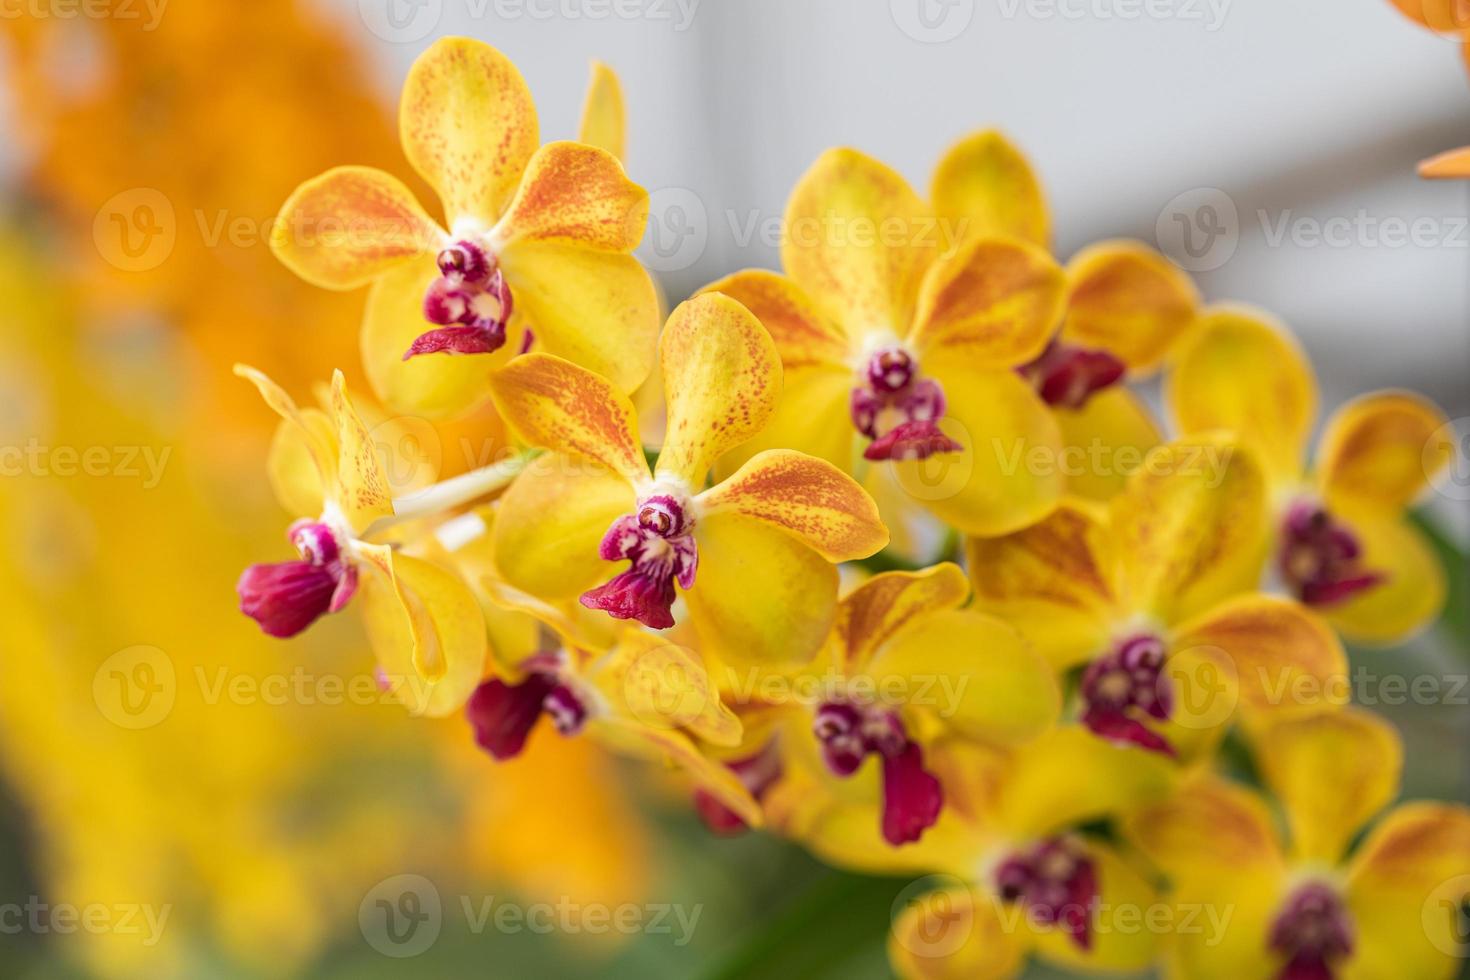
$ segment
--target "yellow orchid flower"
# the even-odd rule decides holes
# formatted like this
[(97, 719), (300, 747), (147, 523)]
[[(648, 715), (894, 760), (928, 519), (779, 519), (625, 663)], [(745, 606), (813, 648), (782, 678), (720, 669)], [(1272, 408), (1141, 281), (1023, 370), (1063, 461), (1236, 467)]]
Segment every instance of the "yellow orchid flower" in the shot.
[[(580, 596), (583, 605), (660, 630), (673, 625), (676, 588), (683, 594), (702, 649), (730, 662), (800, 662), (811, 658), (825, 637), (836, 607), (837, 573), (832, 563), (867, 557), (888, 541), (873, 502), (852, 479), (825, 461), (784, 449), (760, 453), (728, 479), (703, 490), (712, 461), (765, 428), (780, 392), (781, 367), (769, 334), (743, 306), (724, 295), (706, 294), (676, 307), (662, 334), (660, 347), (669, 432), (652, 473), (640, 445), (635, 411), (627, 396), (602, 377), (551, 354), (526, 354), (491, 377), (492, 398), (503, 419), (528, 443), (551, 451), (518, 476), (503, 497), (495, 527), (495, 559), (508, 584), (548, 601)], [(633, 566), (608, 582), (607, 562), (630, 560)]]
[[(485, 622), (474, 596), (459, 578), (430, 561), (403, 553), (392, 545), (367, 540), (394, 522), (412, 517), (411, 510), (396, 510), (372, 437), (351, 404), (341, 371), (333, 373), (329, 409), (298, 408), (290, 396), (257, 370), (238, 364), (235, 372), (253, 383), (271, 408), (282, 417), (271, 455), (271, 480), (285, 506), (307, 515), (292, 524), (288, 537), (300, 554), (299, 560), (249, 566), (237, 584), (241, 607), (269, 636), (292, 637), (326, 613), (341, 611), (359, 590), (368, 635), (379, 661), (382, 680), (413, 713), (441, 716), (458, 709), (478, 683), (488, 649)], [(415, 499), (419, 509), (485, 493), (508, 480), (520, 462), (470, 473), (440, 485), (451, 493), (421, 492)]]
[[(789, 768), (815, 775), (813, 791), (801, 793), (803, 808), (846, 804), (865, 812), (867, 849), (880, 864), (889, 848), (914, 842), (939, 818), (945, 797), (938, 780), (925, 766), (924, 744), (954, 734), (1003, 746), (1033, 739), (1052, 725), (1060, 709), (1060, 694), (1053, 671), (1016, 630), (998, 619), (961, 608), (969, 597), (969, 584), (959, 566), (947, 562), (922, 571), (878, 573), (841, 599), (830, 635), (821, 654), (805, 667), (783, 676), (763, 676), (758, 670), (726, 671), (726, 690), (744, 691), (761, 723), (729, 765), (759, 798)], [(731, 825), (713, 807), (700, 807), (717, 830)]]
[(934, 754), (946, 788), (954, 794), (954, 820), (946, 830), (945, 855), (930, 868), (954, 880), (909, 902), (894, 920), (888, 943), (890, 964), (906, 980), (1000, 980), (1020, 975), (1031, 954), (1069, 970), (1113, 973), (1145, 970), (1155, 958), (1156, 937), (1143, 923), (1154, 919), (1158, 906), (1153, 886), (1111, 843), (1078, 827), (1166, 796), (1173, 779), (1168, 763), (1098, 741), (1075, 725), (1056, 729), (1035, 742), (1007, 752), (953, 740)]
[[(627, 178), (615, 154), (582, 142), (540, 143), (536, 111), (525, 82), (513, 64), (489, 45), (461, 37), (436, 41), (415, 63), (406, 79), (400, 106), (400, 137), (406, 157), (440, 198), (448, 229), (433, 221), (402, 182), (380, 170), (356, 166), (337, 167), (299, 186), (283, 206), (272, 233), (271, 247), (284, 264), (309, 282), (330, 289), (353, 289), (372, 283), (362, 334), (365, 370), (376, 393), (395, 408), (438, 416), (458, 414), (484, 401), (488, 372), (532, 344), (599, 372), (625, 391), (634, 389), (649, 373), (658, 317), (652, 280), (630, 253), (644, 233), (648, 194)], [(600, 102), (589, 107), (587, 124), (597, 139), (612, 140), (615, 115)], [(419, 358), (426, 353), (491, 354), (504, 348), (506, 353), (486, 358)], [(606, 79), (594, 81), (594, 97), (605, 99)]]
[(999, 534), (1027, 526), (1050, 511), (1062, 490), (1059, 475), (1037, 475), (1007, 465), (1011, 452), (1060, 452), (1060, 433), (1046, 406), (1015, 369), (1039, 356), (1061, 312), (1065, 286), (1063, 273), (1043, 250), (1026, 242), (984, 238), (961, 242), (898, 173), (853, 149), (835, 149), (824, 153), (799, 180), (787, 204), (781, 258), (785, 274), (747, 269), (706, 287), (743, 302), (771, 332), (786, 370), (784, 398), (767, 431), (721, 462), (721, 474), (772, 447), (796, 448), (854, 474), (867, 474), (866, 487), (881, 499), (900, 491), (938, 518), (970, 533)]
[(1010, 536), (969, 541), (968, 555), (978, 608), (1012, 622), (1061, 670), (1086, 665), (1079, 688), (1083, 723), (1101, 736), (1165, 753), (1206, 748), (1241, 707), (1247, 714), (1345, 698), (1345, 655), (1332, 629), (1296, 602), (1250, 592), (1259, 575), (1266, 530), (1266, 477), (1254, 457), (1234, 443), (1217, 438), (1171, 443), (1153, 450), (1120, 494), (1106, 507), (1079, 500), (1065, 501), (1047, 520)]
[[(1062, 434), (1064, 459), (1077, 461), (1067, 466), (1067, 491), (1102, 500), (1121, 490), (1128, 467), (1118, 458), (1124, 452), (1140, 457), (1162, 440), (1146, 404), (1124, 386), (1126, 381), (1145, 378), (1156, 372), (1193, 322), (1200, 300), (1190, 277), (1157, 251), (1135, 240), (1113, 240), (1094, 243), (1075, 254), (1067, 264), (1065, 308), (1060, 323), (1042, 353), (1019, 369), (1054, 413)], [(1050, 248), (1050, 228), (1043, 187), (1025, 156), (998, 131), (986, 130), (969, 135), (950, 148), (934, 172), (931, 196), (939, 216), (974, 237), (1013, 238)], [(1113, 457), (1105, 466), (1086, 463), (1103, 451)]]
[(1167, 947), (1166, 976), (1180, 980), (1251, 977), (1285, 980), (1365, 980), (1395, 977), (1447, 980), (1455, 975), (1465, 936), (1453, 932), (1470, 888), (1470, 810), (1461, 805), (1408, 801), (1383, 814), (1349, 855), (1353, 838), (1397, 796), (1403, 749), (1395, 729), (1365, 710), (1349, 709), (1273, 721), (1256, 734), (1254, 752), (1266, 785), (1286, 815), (1285, 842), (1268, 802), (1253, 791), (1202, 771), (1166, 800), (1145, 806), (1126, 819), (1126, 833), (1170, 878), (1175, 906), (1229, 910), (1228, 924), (1220, 934), (1176, 928)]
[(1429, 543), (1404, 518), (1404, 512), (1455, 452), (1446, 418), (1431, 402), (1409, 392), (1381, 391), (1348, 402), (1327, 419), (1311, 473), (1304, 473), (1308, 441), (1318, 413), (1317, 385), (1309, 361), (1289, 334), (1265, 315), (1248, 309), (1218, 308), (1204, 314), (1198, 332), (1182, 348), (1166, 389), (1166, 401), (1183, 433), (1226, 428), (1257, 450), (1267, 467), (1274, 509), (1274, 570), (1282, 585), (1301, 601), (1319, 610), (1345, 635), (1362, 642), (1391, 643), (1403, 639), (1434, 620), (1446, 599), (1445, 576)]
[[(534, 727), (543, 715), (563, 737), (584, 734), (612, 751), (637, 758), (671, 762), (691, 774), (703, 793), (754, 826), (761, 822), (759, 806), (735, 774), (712, 759), (702, 747), (739, 745), (743, 732), (741, 721), (722, 701), (699, 655), (688, 647), (629, 624), (604, 632), (577, 605), (548, 603), (517, 589), (502, 578), (487, 547), (472, 568), (472, 583), (496, 611), (489, 616), (491, 623), (510, 615), (538, 624), (556, 638), (556, 643), (492, 643), (493, 674), (478, 685), (464, 708), (478, 745), (500, 762), (520, 756)], [(490, 538), (498, 515), (490, 517), (484, 541)]]

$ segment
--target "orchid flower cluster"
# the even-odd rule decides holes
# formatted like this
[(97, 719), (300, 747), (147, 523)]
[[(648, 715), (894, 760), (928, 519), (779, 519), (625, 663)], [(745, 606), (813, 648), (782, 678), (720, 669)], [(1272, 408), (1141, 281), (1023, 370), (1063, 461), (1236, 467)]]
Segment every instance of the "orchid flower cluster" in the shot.
[[(1310, 454), (1318, 402), (1311, 367), (1287, 331), (1258, 310), (1203, 306), (1188, 276), (1139, 242), (1103, 241), (1062, 265), (1052, 256), (1042, 188), (1022, 154), (994, 131), (963, 138), (939, 162), (926, 199), (885, 165), (851, 148), (823, 153), (790, 193), (780, 271), (747, 269), (712, 284), (662, 318), (660, 294), (632, 252), (645, 230), (649, 196), (623, 171), (624, 105), (616, 76), (596, 67), (578, 141), (541, 143), (535, 108), (519, 70), (489, 45), (452, 37), (430, 46), (407, 75), (399, 116), (405, 156), (443, 206), (437, 221), (394, 176), (345, 166), (305, 182), (285, 203), (272, 248), (289, 270), (329, 290), (370, 286), (361, 342), (367, 383), (387, 412), (423, 420), (493, 412), (515, 437), (515, 456), (402, 496), (339, 371), (315, 406), (301, 407), (260, 373), (240, 367), (283, 419), (269, 462), (298, 558), (245, 571), (240, 606), (271, 636), (293, 636), (327, 613), (360, 608), (382, 680), (415, 714), (466, 716), (467, 734), (495, 760), (513, 760), (538, 724), (685, 771), (696, 811), (717, 834), (761, 827), (799, 841), (833, 865), (891, 874), (943, 874), (950, 883), (915, 900), (891, 924), (891, 965), (905, 977), (1012, 977), (1033, 954), (1081, 971), (1137, 970), (1161, 961), (1178, 978), (1450, 977), (1455, 961), (1454, 917), (1470, 877), (1470, 809), (1429, 802), (1396, 807), (1401, 746), (1391, 727), (1350, 703), (1342, 639), (1393, 644), (1431, 623), (1446, 598), (1443, 571), (1405, 512), (1453, 451), (1441, 412), (1413, 393), (1370, 393), (1335, 413)], [(1228, 928), (1211, 942), (1174, 914), (1169, 928), (1127, 930), (1107, 918), (1129, 908), (1181, 910), (1229, 905)], [(1231, 783), (1215, 760), (1227, 738), (1253, 752), (1261, 786)], [(1172, 436), (1130, 384), (1160, 373)]]

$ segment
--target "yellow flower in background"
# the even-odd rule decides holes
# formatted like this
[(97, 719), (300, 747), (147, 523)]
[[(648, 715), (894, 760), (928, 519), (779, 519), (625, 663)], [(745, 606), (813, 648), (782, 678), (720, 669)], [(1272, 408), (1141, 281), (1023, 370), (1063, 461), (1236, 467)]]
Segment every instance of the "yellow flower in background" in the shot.
[(1271, 487), (1273, 574), (1288, 592), (1319, 611), (1350, 639), (1385, 644), (1403, 640), (1435, 620), (1445, 600), (1445, 574), (1427, 539), (1405, 520), (1405, 513), (1436, 473), (1452, 460), (1454, 449), (1445, 417), (1430, 401), (1409, 392), (1385, 391), (1365, 395), (1340, 407), (1326, 422), (1311, 471), (1305, 472), (1308, 442), (1317, 417), (1317, 387), (1310, 363), (1289, 334), (1263, 314), (1248, 310), (1222, 308), (1207, 312), (1194, 336), (1180, 351), (1165, 393), (1170, 410), (1184, 434), (1226, 428), (1260, 454)]
[[(1455, 976), (1465, 945), (1461, 909), (1470, 891), (1470, 809), (1457, 805), (1408, 801), (1378, 816), (1398, 795), (1403, 746), (1391, 726), (1364, 710), (1350, 709), (1271, 722), (1254, 734), (1255, 756), (1267, 787), (1286, 815), (1284, 837), (1268, 802), (1255, 792), (1203, 772), (1182, 785), (1171, 799), (1144, 807), (1127, 819), (1127, 836), (1169, 876), (1175, 907), (1229, 911), (1223, 932), (1176, 928), (1166, 948), (1167, 976), (1188, 980), (1263, 977), (1362, 980), (1397, 977), (1431, 980)], [(1377, 815), (1376, 822), (1355, 847), (1352, 841)]]
[(807, 452), (860, 477), (879, 501), (894, 500), (892, 510), (921, 505), (940, 519), (970, 533), (993, 534), (1019, 529), (1050, 512), (1061, 491), (1060, 477), (1006, 467), (1011, 453), (1060, 452), (1060, 433), (1046, 406), (1015, 370), (1040, 354), (1061, 310), (1065, 286), (1062, 272), (1044, 251), (1024, 242), (984, 238), (961, 242), (895, 171), (852, 149), (835, 149), (823, 154), (799, 180), (788, 201), (780, 256), (785, 274), (749, 269), (705, 287), (740, 300), (761, 320), (774, 338), (787, 374), (781, 405), (767, 430), (721, 463), (719, 473), (732, 471), (760, 451), (781, 447)]
[[(1470, 11), (1461, 0), (1392, 0), (1395, 7), (1407, 17), (1439, 35), (1460, 41), (1460, 55), (1470, 71)], [(1421, 162), (1418, 168), (1419, 176), (1435, 179), (1470, 179), (1470, 147), (1463, 147), (1434, 156)]]
[[(636, 388), (648, 375), (657, 328), (655, 292), (645, 269), (629, 254), (644, 234), (648, 194), (628, 180), (616, 155), (594, 146), (569, 141), (540, 145), (536, 110), (521, 74), (500, 52), (478, 41), (451, 37), (437, 42), (418, 59), (406, 80), (400, 105), (400, 135), (405, 154), (415, 169), (439, 193), (447, 230), (422, 210), (410, 189), (385, 171), (356, 166), (338, 167), (300, 186), (283, 206), (270, 242), (280, 261), (309, 282), (331, 289), (353, 289), (372, 283), (362, 335), (363, 362), (375, 391), (393, 408), (442, 416), (458, 414), (484, 402), (488, 372), (533, 345), (602, 374), (624, 392)], [(612, 106), (590, 106), (588, 122), (602, 140), (615, 140), (616, 114)], [(504, 347), (509, 353), (498, 358), (420, 358), (431, 353), (491, 354)], [(594, 98), (607, 87), (605, 79), (594, 83)], [(513, 323), (520, 329), (512, 344), (508, 331)]]
[[(1157, 251), (1133, 240), (1113, 240), (1094, 243), (1076, 253), (1066, 265), (1066, 301), (1060, 322), (1041, 355), (1018, 369), (1052, 410), (1062, 433), (1064, 459), (1090, 460), (1105, 452), (1114, 458), (1120, 451), (1141, 455), (1162, 441), (1149, 409), (1124, 383), (1154, 375), (1191, 326), (1200, 301), (1190, 277)], [(934, 172), (930, 196), (937, 214), (971, 237), (1011, 238), (1050, 248), (1050, 223), (1042, 184), (1024, 155), (1000, 133), (986, 129), (958, 141), (945, 155)], [(1103, 500), (1120, 490), (1127, 474), (1121, 466), (1068, 465), (1067, 492)]]
[[(762, 452), (725, 480), (705, 490), (706, 475), (716, 458), (765, 429), (781, 390), (781, 366), (769, 335), (744, 307), (724, 295), (706, 294), (675, 308), (661, 336), (660, 356), (667, 401), (667, 437), (652, 473), (641, 448), (635, 411), (627, 396), (602, 377), (550, 354), (525, 354), (491, 377), (493, 402), (510, 427), (530, 445), (551, 450), (514, 481), (501, 500), (495, 527), (495, 562), (509, 585), (545, 600), (580, 597), (583, 605), (660, 630), (674, 625), (673, 602), (682, 593), (702, 649), (727, 662), (797, 663), (810, 659), (825, 638), (836, 606), (837, 573), (832, 563), (869, 556), (888, 541), (874, 504), (857, 484), (829, 463), (788, 449)], [(609, 581), (606, 562), (631, 561), (632, 565)]]
[(1207, 438), (1171, 443), (1152, 451), (1123, 491), (1106, 507), (1079, 500), (1064, 502), (1050, 517), (1030, 528), (1005, 537), (970, 540), (967, 551), (976, 607), (1014, 624), (1060, 671), (1086, 665), (1079, 686), (1081, 722), (1100, 736), (1157, 751), (1193, 755), (1213, 744), (1238, 712), (1286, 711), (1346, 697), (1346, 657), (1333, 631), (1302, 605), (1252, 592), (1259, 577), (1266, 533), (1267, 483), (1260, 462), (1231, 441)]
[(943, 874), (925, 881), (938, 887), (909, 901), (894, 921), (888, 944), (890, 964), (906, 980), (1003, 980), (1020, 975), (1030, 955), (1072, 970), (1110, 973), (1144, 971), (1154, 959), (1156, 937), (1149, 929), (1126, 926), (1152, 916), (1157, 902), (1153, 886), (1117, 847), (1079, 827), (1165, 796), (1173, 781), (1164, 761), (1103, 743), (1075, 726), (1065, 726), (1008, 753), (952, 739), (937, 748), (935, 762), (953, 798), (953, 819), (935, 829), (945, 837), (943, 854), (929, 869)]
[[(797, 797), (801, 815), (787, 816), (782, 822), (809, 825), (812, 811), (844, 806), (868, 814), (864, 825), (855, 813), (851, 827), (875, 866), (883, 867), (889, 848), (914, 842), (938, 819), (946, 800), (938, 779), (926, 768), (924, 746), (941, 737), (962, 736), (997, 745), (1017, 744), (1036, 737), (1052, 725), (1059, 711), (1060, 695), (1051, 668), (1012, 627), (992, 617), (962, 609), (970, 590), (961, 568), (948, 562), (920, 572), (884, 572), (860, 584), (840, 601), (832, 631), (821, 654), (805, 667), (784, 676), (763, 677), (731, 670), (729, 687), (757, 696), (741, 706), (743, 716), (759, 719), (729, 767), (743, 776), (758, 777), (751, 789), (765, 792), (790, 769), (801, 769), (804, 789)], [(831, 844), (825, 827), (802, 831), (820, 848)], [(729, 825), (707, 804), (700, 807), (718, 828)]]

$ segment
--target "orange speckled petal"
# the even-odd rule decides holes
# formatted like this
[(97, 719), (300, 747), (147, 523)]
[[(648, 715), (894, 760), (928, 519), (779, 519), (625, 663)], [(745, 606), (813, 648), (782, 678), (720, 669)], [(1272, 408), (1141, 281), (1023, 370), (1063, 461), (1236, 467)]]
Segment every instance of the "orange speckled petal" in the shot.
[(335, 502), (350, 527), (359, 532), (364, 531), (375, 519), (391, 516), (394, 512), (390, 491), (376, 447), (369, 432), (353, 407), (346, 391), (344, 376), (340, 370), (333, 373), (330, 399), (331, 415), (335, 423), (338, 451)]
[(782, 372), (779, 357), (769, 334), (752, 313), (736, 301), (719, 293), (704, 293), (675, 308), (660, 338), (660, 359), (668, 414), (664, 444), (657, 462), (657, 474), (680, 480), (697, 490), (701, 487), (716, 458), (760, 432), (771, 418), (780, 396)]
[(459, 219), (469, 218), (486, 228), (498, 218), (516, 190), (527, 164), (539, 144), (539, 126), (532, 96), (518, 69), (502, 53), (478, 40), (449, 36), (436, 42), (415, 61), (404, 83), (399, 110), (400, 139), (409, 162), (439, 194), (451, 232)]
[(1195, 320), (1200, 297), (1190, 277), (1161, 254), (1139, 242), (1122, 240), (1097, 243), (1077, 253), (1067, 265), (1068, 305), (1061, 336), (1066, 340), (1085, 347), (1106, 350), (1123, 360), (1133, 374), (1146, 374), (1157, 368)]
[(731, 297), (749, 309), (769, 332), (788, 372), (795, 368), (819, 365), (845, 366), (849, 356), (849, 342), (839, 327), (828, 321), (813, 301), (790, 278), (769, 270), (747, 269), (706, 286), (701, 292), (719, 292)]
[(708, 515), (725, 511), (741, 514), (790, 532), (832, 562), (862, 559), (884, 548), (889, 536), (881, 521), (874, 501), (852, 478), (828, 462), (790, 450), (768, 450), (753, 457), (733, 475), (699, 496), (696, 503)]
[(1042, 186), (1024, 155), (998, 131), (986, 130), (969, 135), (952, 146), (936, 167), (931, 184), (931, 197), (936, 212), (945, 220), (955, 223), (956, 233), (969, 237), (1012, 236), (1046, 248), (1049, 238), (1049, 221)]
[(529, 161), (523, 180), (505, 215), (489, 233), (496, 252), (518, 241), (556, 242), (597, 251), (630, 252), (643, 236), (648, 214), (648, 192), (628, 179), (617, 158), (603, 149), (575, 142), (554, 142), (541, 147)]
[(1413, 502), (1431, 479), (1454, 459), (1455, 447), (1446, 416), (1430, 401), (1410, 392), (1384, 391), (1362, 396), (1343, 405), (1328, 419), (1317, 453), (1318, 480), (1330, 505), (1346, 503), (1357, 508), (1379, 508), (1393, 513)]
[(904, 625), (924, 615), (961, 606), (968, 597), (970, 589), (962, 571), (955, 563), (945, 562), (917, 572), (898, 571), (881, 573), (861, 583), (843, 598), (839, 604), (836, 631), (842, 639), (846, 666), (849, 671), (863, 669), (876, 650)]

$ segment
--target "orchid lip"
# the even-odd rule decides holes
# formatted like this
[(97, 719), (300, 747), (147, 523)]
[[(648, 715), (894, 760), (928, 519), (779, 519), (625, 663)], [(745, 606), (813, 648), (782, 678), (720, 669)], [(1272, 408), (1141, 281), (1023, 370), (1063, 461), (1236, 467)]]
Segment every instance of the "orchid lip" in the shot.
[(1108, 351), (1084, 347), (1053, 338), (1041, 354), (1030, 362), (1017, 368), (1017, 372), (1034, 386), (1042, 399), (1050, 406), (1076, 411), (1082, 409), (1094, 395), (1121, 382), (1127, 373), (1126, 364)]
[(424, 319), (438, 327), (419, 336), (402, 356), (404, 360), (430, 353), (461, 355), (491, 353), (506, 343), (508, 325), (513, 309), (513, 298), (495, 256), (471, 235), (447, 241), (435, 257), (440, 274), (426, 288), (423, 303)]
[(580, 685), (559, 667), (564, 660), (542, 654), (523, 661), (524, 678), (514, 685), (496, 677), (483, 681), (471, 696), (465, 707), (466, 717), (473, 729), (476, 743), (499, 761), (514, 758), (522, 752), (532, 730), (544, 714), (560, 735), (569, 736), (579, 733), (597, 709)]
[(582, 594), (580, 601), (585, 607), (602, 610), (619, 619), (633, 619), (653, 629), (665, 629), (674, 625), (672, 606), (677, 597), (675, 584), (687, 590), (693, 587), (698, 563), (698, 549), (693, 533), (696, 522), (692, 501), (680, 492), (655, 484), (656, 491), (642, 496), (633, 512), (616, 519), (605, 534), (599, 548), (599, 556), (608, 561), (628, 560), (632, 565), (606, 583)]
[(1079, 691), (1084, 705), (1081, 722), (1097, 735), (1110, 740), (1169, 755), (1174, 755), (1174, 749), (1165, 738), (1150, 728), (1146, 721), (1164, 722), (1173, 715), (1174, 693), (1164, 669), (1168, 651), (1164, 641), (1153, 633), (1144, 632), (1119, 639), (1110, 651), (1094, 659), (1083, 673)]
[(1268, 940), (1271, 949), (1287, 959), (1279, 977), (1284, 980), (1334, 977), (1341, 961), (1351, 956), (1356, 945), (1355, 924), (1343, 898), (1330, 884), (1318, 881), (1307, 881), (1288, 894), (1271, 925)]
[(1388, 576), (1366, 566), (1363, 559), (1363, 547), (1354, 529), (1313, 498), (1302, 497), (1289, 504), (1282, 520), (1277, 561), (1277, 570), (1285, 584), (1299, 600), (1309, 605), (1322, 607), (1337, 605), (1382, 583)]
[(1092, 916), (1099, 897), (1099, 882), (1095, 863), (1080, 843), (1069, 837), (1053, 837), (1013, 851), (991, 868), (991, 878), (1002, 900), (1020, 905), (1036, 923), (1060, 928), (1076, 946), (1086, 952), (1092, 945)]
[(900, 345), (887, 345), (874, 348), (858, 372), (858, 378), (850, 393), (849, 412), (854, 427), (871, 441), (863, 455), (870, 460), (924, 459), (936, 453), (961, 451), (964, 446), (942, 433), (939, 423), (945, 414), (947, 404), (942, 386), (936, 380), (920, 375), (918, 360)]
[(301, 520), (292, 525), (287, 535), (300, 554), (299, 560), (248, 566), (237, 583), (241, 611), (256, 620), (266, 634), (280, 638), (291, 637), (301, 632), (323, 615), (340, 611), (350, 600), (357, 588), (358, 576), (356, 565), (347, 557), (346, 540), (323, 521)]
[(909, 738), (903, 722), (894, 711), (846, 700), (830, 700), (823, 703), (814, 714), (812, 731), (819, 743), (824, 760), (832, 774), (845, 778), (855, 774), (869, 755), (877, 755), (882, 761), (883, 793), (881, 828), (885, 841), (895, 846), (917, 841), (926, 829), (937, 821), (943, 802), (942, 786), (933, 774), (924, 768), (922, 748)]

